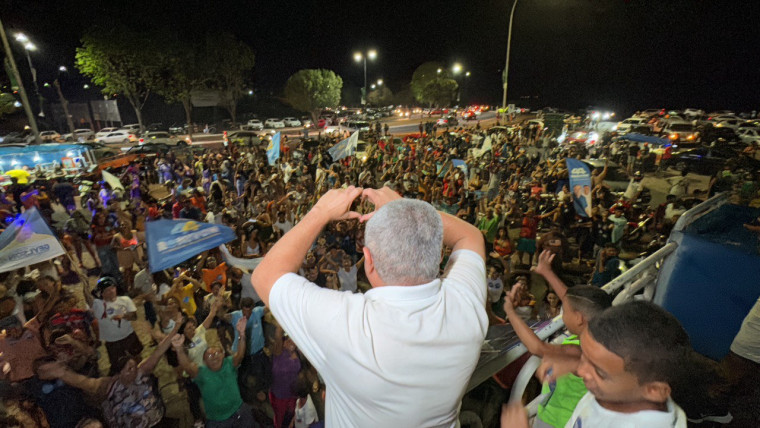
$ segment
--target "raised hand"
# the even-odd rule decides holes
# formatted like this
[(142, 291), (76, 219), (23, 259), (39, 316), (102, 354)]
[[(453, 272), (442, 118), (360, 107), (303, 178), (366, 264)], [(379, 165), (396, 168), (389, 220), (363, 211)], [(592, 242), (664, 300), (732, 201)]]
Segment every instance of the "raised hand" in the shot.
[(240, 318), (236, 324), (236, 329), (239, 334), (241, 338), (245, 337), (245, 333), (247, 322), (247, 318), (243, 317), (241, 318)]
[(511, 310), (518, 306), (519, 306), (520, 293), (522, 286), (521, 282), (516, 282), (512, 287), (505, 297), (504, 302), (504, 309), (506, 313), (508, 309)]
[(350, 185), (347, 189), (334, 189), (329, 191), (319, 199), (312, 209), (324, 213), (330, 221), (351, 218), (361, 218), (360, 214), (350, 210), (353, 201), (362, 194), (362, 188), (358, 188)]
[(557, 254), (547, 250), (543, 250), (539, 256), (537, 266), (533, 267), (533, 271), (539, 274), (544, 275), (544, 273), (552, 272), (551, 264)]
[[(375, 212), (388, 202), (401, 198), (400, 195), (388, 187), (383, 187), (379, 189), (364, 189), (362, 193), (362, 197), (370, 201), (375, 207)], [(359, 221), (364, 222), (370, 219), (374, 213), (373, 212), (362, 215)]]
[(56, 361), (39, 365), (37, 372), (40, 379), (47, 380), (56, 379), (60, 378), (64, 375), (65, 371), (65, 367), (62, 363)]
[(185, 340), (185, 336), (181, 334), (176, 334), (172, 337), (171, 342), (172, 346), (176, 349), (180, 349), (183, 345)]

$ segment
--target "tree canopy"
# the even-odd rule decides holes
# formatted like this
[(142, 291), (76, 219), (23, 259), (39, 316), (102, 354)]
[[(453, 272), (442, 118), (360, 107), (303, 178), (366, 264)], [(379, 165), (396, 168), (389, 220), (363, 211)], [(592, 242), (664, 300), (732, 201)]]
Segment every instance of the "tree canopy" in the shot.
[(410, 86), (412, 93), (417, 101), (424, 104), (440, 106), (448, 105), (455, 97), (459, 85), (450, 76), (448, 72), (440, 63), (434, 62), (427, 62), (420, 65), (414, 72)]
[(319, 112), (326, 107), (336, 107), (340, 104), (341, 91), (343, 84), (342, 78), (330, 70), (322, 69), (305, 69), (297, 72), (290, 77), (287, 82), (285, 88), (285, 98), (289, 104), (298, 110), (310, 113), (315, 124), (317, 123)]
[(389, 105), (393, 103), (393, 94), (391, 90), (386, 86), (382, 86), (378, 88), (371, 91), (368, 95), (368, 101), (371, 105), (380, 106), (385, 106)]
[(160, 70), (164, 67), (163, 59), (155, 56), (157, 41), (142, 31), (129, 28), (113, 28), (109, 30), (92, 31), (82, 38), (82, 46), (76, 50), (76, 66), (83, 75), (90, 77), (95, 84), (101, 86), (103, 94), (118, 94), (124, 96), (135, 110), (139, 125), (143, 128), (142, 109), (153, 89), (157, 87), (161, 78)]

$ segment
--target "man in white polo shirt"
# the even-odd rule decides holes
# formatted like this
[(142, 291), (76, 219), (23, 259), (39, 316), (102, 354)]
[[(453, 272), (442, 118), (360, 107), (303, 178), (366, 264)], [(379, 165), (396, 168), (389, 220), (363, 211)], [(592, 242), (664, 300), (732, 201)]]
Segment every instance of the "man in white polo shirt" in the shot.
[[(352, 187), (340, 190), (332, 190), (323, 196), (306, 216), (271, 249), (252, 275), (252, 282), (257, 292), (299, 348), (318, 370), (327, 385), (326, 427), (458, 427), (458, 410), (467, 384), (476, 364), (487, 329), (484, 240), (477, 228), (453, 216), (437, 212), (426, 202), (401, 198), (389, 188), (364, 190)], [(366, 222), (364, 257), (365, 272), (373, 288), (363, 295), (321, 288), (296, 274), (308, 249), (328, 222), (345, 218), (359, 218)], [(363, 216), (349, 211), (353, 201), (361, 195), (375, 204), (376, 212)], [(442, 244), (454, 249), (441, 279), (438, 275)]]

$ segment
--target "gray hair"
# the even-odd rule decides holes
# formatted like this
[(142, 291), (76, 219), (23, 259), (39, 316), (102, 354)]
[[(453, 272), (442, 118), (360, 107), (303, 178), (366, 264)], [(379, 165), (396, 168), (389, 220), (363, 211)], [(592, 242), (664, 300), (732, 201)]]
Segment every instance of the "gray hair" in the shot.
[(416, 285), (431, 281), (438, 276), (443, 240), (443, 223), (439, 213), (429, 204), (423, 201), (408, 199), (399, 199), (388, 203), (378, 210), (367, 223), (365, 231), (365, 244), (369, 249), (379, 276), (387, 285)]

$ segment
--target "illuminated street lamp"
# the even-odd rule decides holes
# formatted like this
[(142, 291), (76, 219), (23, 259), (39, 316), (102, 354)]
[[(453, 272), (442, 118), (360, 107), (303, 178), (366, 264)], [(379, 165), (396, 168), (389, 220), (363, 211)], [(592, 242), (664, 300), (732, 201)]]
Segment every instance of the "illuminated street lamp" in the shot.
[(33, 65), (29, 52), (32, 51), (36, 51), (37, 49), (36, 45), (23, 33), (17, 33), (15, 36), (16, 41), (20, 43), (24, 48), (26, 56), (32, 77), (34, 89), (39, 101), (39, 107), (40, 111), (38, 115), (41, 117), (45, 116), (43, 108), (43, 100), (42, 96), (39, 91), (37, 79), (37, 75), (36, 70)]
[(67, 67), (62, 65), (58, 67), (60, 72), (65, 72), (63, 73), (67, 72)]
[(369, 87), (374, 90), (375, 88), (376, 90), (376, 84), (373, 84)]
[(354, 59), (356, 63), (363, 62), (364, 76), (364, 83), (361, 102), (362, 105), (366, 104), (367, 82), (367, 59), (374, 61), (377, 56), (377, 50), (371, 49), (365, 53), (359, 52), (354, 52)]
[(454, 75), (456, 75), (462, 72), (462, 65), (459, 63), (455, 63), (452, 68), (452, 71)]
[(443, 69), (439, 68), (437, 70), (437, 74), (441, 74), (442, 70)]
[(383, 79), (378, 79), (377, 84), (378, 86), (382, 86), (383, 84)]

